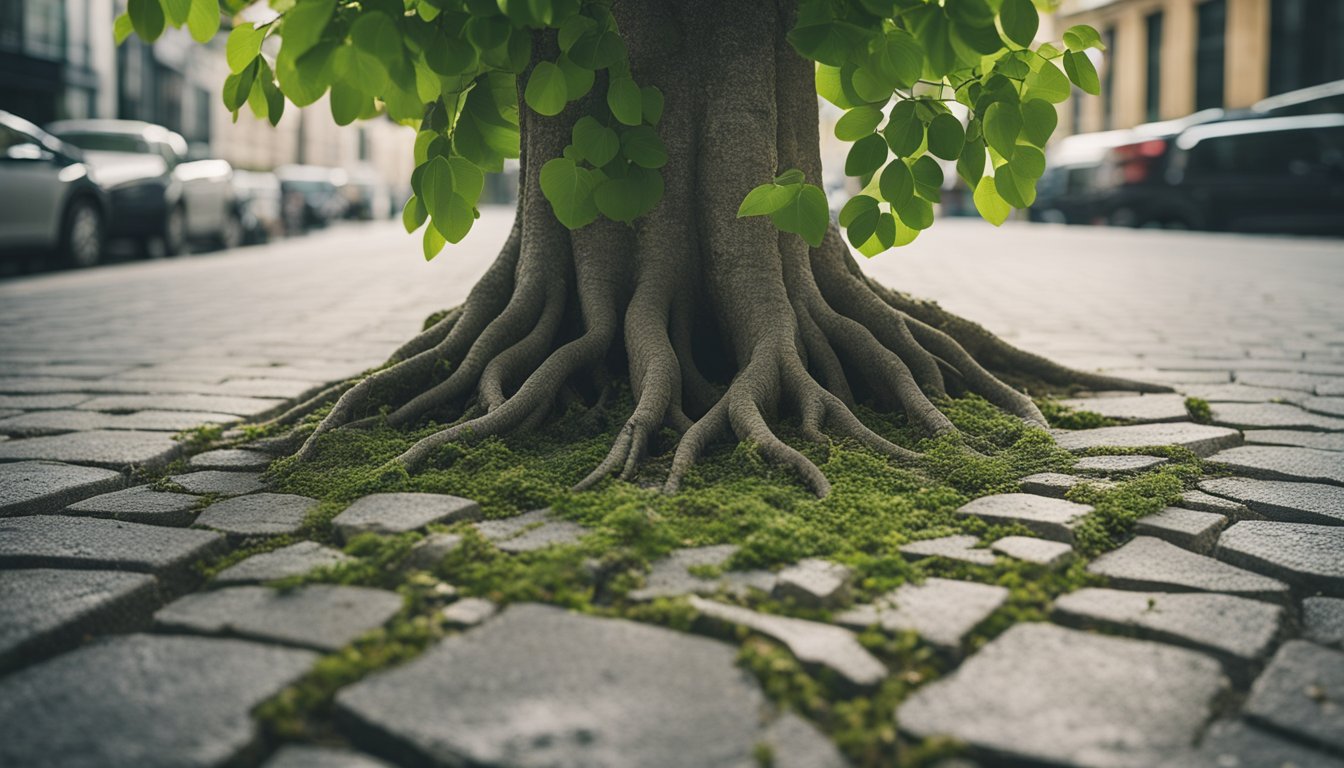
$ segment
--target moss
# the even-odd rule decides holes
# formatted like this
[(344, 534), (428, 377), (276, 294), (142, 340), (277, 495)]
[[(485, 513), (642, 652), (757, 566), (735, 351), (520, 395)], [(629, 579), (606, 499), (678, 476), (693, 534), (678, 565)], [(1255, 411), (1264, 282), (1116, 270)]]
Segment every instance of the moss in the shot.
[(1211, 424), (1213, 419), (1210, 404), (1204, 399), (1193, 397), (1187, 397), (1184, 402), (1186, 410), (1192, 420), (1197, 423), (1202, 424)]
[(225, 427), (215, 424), (208, 424), (182, 431), (174, 435), (173, 439), (184, 444), (188, 450), (198, 450), (218, 441), (223, 437)]
[(1118, 420), (1107, 418), (1097, 413), (1083, 410), (1077, 410), (1064, 405), (1056, 400), (1043, 398), (1035, 401), (1051, 426), (1063, 429), (1089, 429), (1122, 424)]
[(1185, 484), (1181, 467), (1165, 467), (1122, 482), (1111, 488), (1102, 488), (1092, 484), (1081, 484), (1070, 490), (1065, 497), (1071, 501), (1092, 505), (1094, 509), (1075, 530), (1076, 546), (1081, 553), (1094, 556), (1117, 546), (1130, 532), (1135, 521), (1142, 517), (1156, 513), (1179, 500)]

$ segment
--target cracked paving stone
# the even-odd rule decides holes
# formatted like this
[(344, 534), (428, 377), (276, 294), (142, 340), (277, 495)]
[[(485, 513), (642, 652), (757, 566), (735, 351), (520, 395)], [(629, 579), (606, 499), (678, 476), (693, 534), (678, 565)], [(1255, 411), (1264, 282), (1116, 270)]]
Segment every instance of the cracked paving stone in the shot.
[(212, 583), (218, 585), (255, 584), (303, 575), (319, 568), (337, 565), (353, 559), (341, 552), (310, 541), (302, 541), (285, 547), (251, 556), (225, 569), (216, 575)]
[(145, 410), (129, 414), (113, 414), (82, 410), (48, 410), (38, 411), (0, 420), (0, 433), (16, 436), (37, 436), (97, 430), (133, 430), (179, 432), (207, 424), (227, 425), (238, 421), (239, 417), (226, 414), (194, 412)]
[(1205, 480), (1199, 483), (1199, 489), (1244, 505), (1266, 517), (1276, 521), (1344, 525), (1344, 488), (1324, 484), (1228, 477)]
[(445, 607), (441, 612), (441, 616), (448, 625), (459, 628), (471, 627), (480, 624), (493, 616), (498, 610), (496, 604), (488, 600), (480, 598), (468, 597), (459, 600)]
[(91, 399), (92, 395), (72, 393), (57, 393), (55, 394), (0, 394), (0, 408), (26, 411), (67, 409), (78, 405)]
[(136, 466), (155, 467), (164, 465), (181, 453), (184, 447), (167, 433), (155, 432), (101, 430), (10, 440), (0, 443), (0, 461), (35, 459), (91, 465), (117, 470)]
[(1305, 638), (1319, 644), (1344, 650), (1344, 599), (1327, 597), (1309, 597), (1303, 601), (1302, 610), (1303, 633)]
[(0, 517), (36, 514), (55, 511), (71, 503), (123, 487), (126, 481), (121, 474), (111, 470), (73, 465), (49, 461), (24, 461), (0, 464)]
[(1337, 452), (1305, 448), (1263, 446), (1256, 445), (1238, 447), (1220, 452), (1208, 458), (1210, 463), (1244, 475), (1266, 479), (1290, 480), (1344, 485), (1344, 461)]
[(1149, 768), (1160, 756), (1191, 747), (1229, 685), (1217, 660), (1193, 651), (1146, 641), (1103, 636), (1041, 623), (1021, 623), (1010, 628), (962, 664), (955, 672), (915, 691), (897, 710), (897, 726), (916, 737), (948, 736), (967, 744), (973, 755), (1024, 763)]
[(1087, 456), (1078, 460), (1073, 467), (1075, 471), (1087, 474), (1114, 475), (1127, 475), (1148, 471), (1169, 462), (1168, 458), (1142, 455)]
[(766, 744), (779, 756), (776, 744), (787, 743), (791, 751), (829, 756), (811, 763), (819, 768), (844, 765), (826, 739), (811, 728), (793, 732), (785, 743), (761, 716), (770, 706), (754, 679), (736, 664), (737, 646), (652, 625), (570, 613), (555, 607), (517, 603), (478, 628), (446, 638), (411, 662), (371, 675), (336, 694), (336, 713), (358, 745), (394, 750), (413, 760), (433, 764), (590, 766), (594, 768), (752, 765), (758, 744)]
[(1344, 527), (1268, 521), (1245, 521), (1231, 526), (1218, 541), (1217, 556), (1228, 563), (1268, 574), (1309, 590), (1318, 590), (1334, 596), (1344, 597)]
[(1245, 707), (1245, 715), (1253, 721), (1335, 751), (1344, 751), (1344, 662), (1344, 652), (1322, 647), (1304, 640), (1291, 640), (1281, 646), (1268, 666), (1253, 685)]
[(362, 533), (389, 535), (419, 530), (432, 523), (450, 523), (465, 520), (475, 520), (480, 518), (480, 507), (475, 501), (451, 495), (427, 493), (380, 493), (361, 497), (333, 519), (332, 523), (345, 541)]
[(1238, 445), (1242, 442), (1241, 434), (1237, 430), (1221, 427), (1182, 422), (1178, 423), (1145, 424), (1126, 426), (1115, 426), (1073, 431), (1059, 431), (1055, 433), (1058, 446), (1075, 453), (1095, 448), (1143, 448), (1176, 445), (1185, 447), (1204, 458), (1226, 448)]
[(1263, 515), (1250, 509), (1243, 504), (1198, 490), (1183, 491), (1179, 505), (1184, 508), (1220, 514), (1229, 520), (1264, 519)]
[(403, 567), (411, 569), (432, 570), (436, 567), (450, 554), (461, 546), (464, 538), (456, 534), (439, 532), (430, 534), (412, 546), (403, 563)]
[(1218, 425), (1239, 428), (1266, 428), (1335, 431), (1344, 430), (1344, 419), (1336, 418), (1306, 411), (1293, 405), (1282, 403), (1219, 403), (1211, 405), (1213, 422)]
[(0, 744), (0, 764), (38, 768), (219, 768), (230, 765), (258, 746), (261, 733), (250, 712), (305, 674), (318, 657), (312, 652), (235, 640), (171, 636), (131, 635), (107, 639), (0, 679), (0, 722), (24, 724), (22, 728), (8, 728)]
[(1084, 482), (1083, 478), (1068, 474), (1053, 472), (1034, 473), (1019, 480), (1019, 488), (1021, 492), (1035, 495), (1061, 499), (1077, 484)]
[(1300, 430), (1283, 430), (1266, 429), (1262, 430), (1247, 430), (1242, 433), (1247, 444), (1271, 445), (1310, 448), (1340, 452), (1344, 450), (1344, 433), (1311, 432)]
[(1093, 507), (1064, 500), (1022, 493), (1012, 493), (980, 497), (957, 509), (956, 514), (975, 516), (991, 524), (1005, 524), (1018, 523), (1042, 537), (1073, 544), (1074, 530), (1086, 515), (1093, 511)]
[(5, 619), (0, 625), (0, 673), (23, 666), (77, 645), (86, 635), (131, 631), (148, 627), (153, 610), (160, 604), (154, 577), (146, 574), (111, 571), (76, 571), (36, 568), (0, 571), (0, 615)]
[(651, 564), (650, 572), (646, 575), (644, 586), (630, 591), (626, 597), (631, 600), (641, 602), (663, 597), (674, 597), (690, 594), (712, 594), (722, 591), (741, 596), (753, 589), (768, 593), (772, 592), (777, 576), (766, 570), (726, 571), (716, 578), (690, 574), (690, 568), (721, 567), (740, 549), (734, 545), (716, 545), (675, 550)]
[(328, 747), (294, 744), (287, 744), (279, 749), (272, 757), (263, 764), (262, 768), (392, 768), (391, 764), (353, 751)]
[(1140, 535), (1117, 549), (1102, 555), (1088, 565), (1087, 572), (1108, 577), (1112, 586), (1128, 589), (1171, 589), (1183, 591), (1220, 592), (1286, 603), (1290, 591), (1288, 585), (1278, 580), (1242, 569), (1210, 557), (1193, 553), (1162, 540)]
[(197, 454), (188, 461), (190, 467), (195, 470), (230, 470), (237, 471), (242, 470), (261, 471), (268, 467), (273, 460), (269, 455), (256, 451), (241, 449), (220, 449)]
[(1211, 404), (1236, 402), (1251, 403), (1268, 402), (1278, 400), (1289, 402), (1304, 399), (1307, 395), (1300, 390), (1248, 386), (1241, 384), (1210, 384), (1180, 387), (1186, 396), (1203, 399)]
[(195, 561), (224, 552), (225, 538), (210, 531), (170, 528), (94, 518), (80, 518), (55, 515), (0, 519), (0, 568), (61, 568), (115, 570), (149, 573), (157, 576), (166, 592), (177, 593), (199, 580), (193, 568)]
[(888, 632), (914, 631), (927, 642), (945, 652), (956, 656), (961, 654), (964, 641), (971, 631), (1007, 601), (1010, 592), (1004, 587), (931, 577), (920, 584), (904, 584), (870, 604), (857, 606), (834, 617), (835, 622), (859, 629), (877, 625)]
[(281, 591), (262, 586), (241, 586), (191, 594), (164, 607), (154, 615), (159, 628), (282, 643), (325, 651), (335, 651), (367, 632), (383, 625), (402, 608), (403, 598), (395, 592), (363, 587), (311, 584)]
[(238, 496), (253, 493), (264, 489), (266, 485), (261, 479), (260, 473), (204, 470), (171, 476), (167, 479), (191, 493), (227, 496)]
[(180, 493), (155, 491), (146, 486), (138, 486), (97, 496), (69, 505), (56, 514), (105, 518), (156, 525), (183, 527), (190, 525), (196, 517), (201, 500), (198, 496)]
[(1309, 393), (1315, 392), (1318, 386), (1338, 381), (1337, 377), (1300, 373), (1261, 371), (1238, 371), (1236, 378), (1239, 383), (1250, 386), (1291, 389)]
[(818, 558), (807, 558), (783, 569), (778, 573), (773, 595), (778, 599), (790, 599), (799, 605), (816, 608), (832, 608), (848, 602), (853, 572), (848, 566)]
[(1172, 756), (1170, 760), (1161, 763), (1161, 768), (1344, 768), (1344, 760), (1330, 756), (1272, 733), (1235, 720), (1224, 720), (1213, 723), (1207, 730), (1196, 751)]
[(1316, 396), (1344, 396), (1344, 378), (1332, 378), (1317, 384), (1314, 389)]
[(1135, 522), (1134, 534), (1159, 538), (1200, 554), (1208, 554), (1217, 542), (1219, 535), (1226, 523), (1226, 518), (1220, 514), (1173, 507), (1168, 507), (1158, 512), (1142, 517)]
[(120, 394), (95, 397), (78, 405), (81, 410), (125, 412), (150, 409), (220, 413), (243, 417), (255, 417), (284, 405), (286, 400), (280, 399), (194, 394)]
[(1297, 404), (1307, 410), (1326, 415), (1344, 417), (1344, 397), (1335, 397), (1313, 396), (1301, 400)]
[(587, 528), (571, 521), (555, 518), (550, 509), (538, 509), (509, 518), (483, 520), (475, 523), (476, 529), (499, 549), (512, 554), (534, 551), (548, 546), (573, 544), (589, 532)]
[(914, 541), (901, 545), (898, 551), (909, 560), (917, 560), (929, 557), (947, 558), (977, 565), (994, 565), (996, 555), (988, 548), (976, 548), (979, 543), (978, 537), (971, 535), (953, 535), (939, 538)]
[(1024, 536), (1008, 536), (997, 540), (991, 544), (991, 549), (998, 553), (1015, 559), (1040, 565), (1053, 569), (1060, 567), (1072, 560), (1074, 556), (1074, 549), (1068, 544), (1040, 538)]
[(209, 506), (197, 518), (196, 525), (211, 528), (239, 537), (295, 534), (301, 529), (308, 513), (318, 504), (317, 500), (299, 495), (270, 493), (257, 493), (223, 500)]
[(1185, 396), (1178, 394), (1148, 394), (1127, 396), (1061, 399), (1060, 404), (1071, 409), (1096, 413), (1107, 418), (1142, 423), (1175, 422), (1187, 421), (1189, 417), (1185, 405)]
[(1112, 589), (1088, 588), (1057, 597), (1050, 617), (1057, 622), (1080, 628), (1101, 628), (1156, 641), (1171, 643), (1207, 652), (1223, 660), (1239, 678), (1248, 678), (1254, 662), (1267, 657), (1283, 629), (1285, 611), (1283, 607), (1261, 601), (1213, 593), (1138, 592)]

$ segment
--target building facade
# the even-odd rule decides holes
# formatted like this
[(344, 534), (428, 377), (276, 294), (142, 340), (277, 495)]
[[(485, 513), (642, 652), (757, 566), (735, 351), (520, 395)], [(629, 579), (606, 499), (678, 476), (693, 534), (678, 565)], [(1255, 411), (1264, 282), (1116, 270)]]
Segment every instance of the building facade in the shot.
[(116, 109), (116, 52), (112, 34), (114, 11), (108, 0), (0, 0), (0, 104), (1, 108), (39, 124), (62, 118), (82, 118), (111, 115)]

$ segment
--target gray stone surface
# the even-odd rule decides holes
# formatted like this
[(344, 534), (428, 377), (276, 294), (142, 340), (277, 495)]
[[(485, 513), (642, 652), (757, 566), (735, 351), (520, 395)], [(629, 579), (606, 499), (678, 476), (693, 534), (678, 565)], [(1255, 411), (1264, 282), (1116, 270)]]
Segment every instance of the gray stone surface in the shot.
[(818, 558), (808, 558), (785, 568), (778, 572), (773, 594), (777, 598), (792, 600), (799, 605), (816, 608), (832, 608), (848, 602), (853, 572), (848, 566)]
[(1189, 423), (1169, 423), (1105, 427), (1094, 429), (1056, 433), (1056, 440), (1059, 446), (1067, 450), (1078, 452), (1094, 448), (1141, 448), (1174, 445), (1184, 446), (1200, 456), (1209, 456), (1221, 450), (1241, 443), (1240, 432), (1229, 428)]
[(116, 394), (95, 397), (78, 405), (78, 409), (101, 411), (134, 411), (150, 409), (220, 413), (244, 417), (259, 416), (284, 405), (285, 400), (221, 395), (193, 394)]
[(164, 607), (155, 614), (155, 622), (160, 628), (214, 635), (226, 635), (298, 646), (334, 652), (367, 632), (383, 625), (402, 608), (403, 598), (395, 592), (359, 587), (322, 584), (310, 584), (282, 591), (262, 586), (238, 586), (188, 595)]
[(848, 768), (850, 764), (842, 757), (832, 742), (811, 723), (790, 712), (784, 712), (767, 728), (761, 743), (769, 748), (771, 759), (770, 768)]
[(219, 572), (211, 582), (216, 585), (256, 584), (306, 574), (316, 569), (340, 564), (353, 559), (343, 553), (311, 541), (303, 541), (268, 552), (253, 555)]
[(1226, 477), (1201, 481), (1198, 487), (1203, 491), (1241, 503), (1270, 519), (1285, 522), (1301, 522), (1319, 524), (1344, 524), (1344, 488), (1325, 484)]
[(1074, 471), (1087, 474), (1118, 475), (1125, 475), (1138, 473), (1154, 469), (1169, 462), (1168, 458), (1134, 454), (1109, 456), (1105, 455), (1084, 457), (1078, 460), (1073, 467)]
[(949, 579), (928, 578), (921, 584), (905, 584), (870, 604), (858, 606), (833, 617), (836, 622), (855, 628), (878, 626), (889, 632), (913, 631), (930, 644), (949, 654), (959, 655), (968, 634), (1006, 602), (1010, 592), (1003, 587)]
[(449, 495), (424, 493), (382, 493), (361, 497), (334, 518), (333, 524), (343, 538), (348, 539), (361, 533), (394, 534), (422, 529), (432, 523), (445, 523), (478, 519), (480, 515), (479, 505), (471, 500)]
[(1312, 432), (1300, 430), (1283, 430), (1263, 429), (1243, 431), (1245, 441), (1250, 444), (1257, 444), (1304, 447), (1322, 450), (1344, 451), (1344, 434), (1329, 432)]
[(1228, 683), (1216, 661), (1200, 653), (1145, 641), (1102, 636), (1045, 624), (1027, 623), (1012, 627), (975, 654), (950, 675), (915, 691), (897, 710), (897, 725), (916, 737), (949, 736), (968, 744), (973, 754), (1016, 763), (1150, 768), (1160, 756), (1192, 746)]
[(212, 470), (204, 470), (170, 476), (169, 481), (179, 485), (189, 493), (228, 496), (239, 496), (263, 490), (266, 486), (262, 481), (260, 473)]
[(1344, 396), (1344, 378), (1328, 378), (1317, 384), (1314, 390), (1317, 396)]
[(1302, 620), (1304, 637), (1318, 644), (1344, 650), (1344, 599), (1327, 597), (1309, 597), (1302, 602)]
[(48, 461), (24, 461), (0, 464), (0, 517), (23, 514), (35, 514), (54, 511), (87, 497), (121, 488), (126, 482), (120, 473), (105, 469), (78, 466)]
[(1217, 403), (1235, 403), (1239, 402), (1250, 403), (1266, 402), (1277, 400), (1291, 402), (1308, 397), (1302, 390), (1248, 386), (1235, 383), (1205, 384), (1187, 385), (1181, 387), (1183, 394), (1205, 400), (1212, 404)]
[(318, 658), (309, 651), (271, 647), (245, 641), (167, 636), (133, 635), (109, 639), (0, 678), (0, 723), (23, 723), (23, 727), (9, 727), (0, 743), (0, 764), (28, 768), (212, 768), (231, 764), (257, 746), (260, 733), (251, 715), (252, 709), (299, 678)]
[(175, 592), (197, 580), (192, 566), (199, 559), (221, 553), (225, 547), (224, 538), (218, 534), (205, 531), (169, 528), (102, 519), (91, 519), (54, 515), (0, 519), (0, 568), (69, 568), (118, 570), (148, 573), (156, 575), (167, 592)]
[(266, 454), (256, 451), (241, 449), (220, 449), (201, 453), (191, 457), (189, 464), (194, 470), (210, 470), (259, 471), (265, 469), (273, 459)]
[(0, 420), (0, 433), (16, 436), (35, 436), (94, 430), (135, 430), (177, 432), (208, 424), (228, 425), (238, 421), (239, 417), (227, 414), (204, 412), (146, 410), (128, 414), (114, 414), (83, 410), (48, 410), (29, 413)]
[(467, 597), (459, 600), (449, 605), (442, 610), (441, 614), (446, 624), (454, 627), (463, 628), (475, 626), (492, 617), (498, 609), (494, 602), (481, 598)]
[[(356, 743), (394, 748), (421, 762), (441, 764), (590, 766), (594, 768), (752, 765), (756, 744), (769, 741), (769, 727), (761, 722), (767, 703), (753, 679), (735, 664), (736, 646), (650, 625), (568, 613), (556, 608), (525, 604), (510, 607), (475, 630), (449, 637), (409, 663), (374, 674), (336, 694), (336, 712), (352, 725)], [(789, 740), (798, 751), (810, 746)]]
[(1309, 412), (1294, 405), (1282, 403), (1219, 403), (1210, 405), (1214, 424), (1238, 428), (1261, 428), (1336, 431), (1344, 430), (1344, 419)]
[(59, 393), (55, 394), (0, 394), (0, 408), (28, 411), (55, 409), (64, 409), (72, 407), (91, 398), (91, 395), (76, 393)]
[(1344, 485), (1344, 462), (1338, 452), (1296, 447), (1284, 447), (1252, 445), (1222, 451), (1208, 458), (1211, 464), (1229, 469), (1239, 474), (1260, 478), (1325, 483)]
[(1304, 409), (1321, 414), (1339, 417), (1344, 417), (1344, 397), (1322, 397), (1315, 396), (1306, 398), (1297, 403)]
[(1139, 423), (1174, 422), (1187, 421), (1189, 417), (1184, 404), (1185, 396), (1180, 394), (1145, 394), (1141, 395), (1063, 399), (1059, 403), (1074, 410), (1092, 412), (1108, 418)]
[(1254, 683), (1245, 706), (1245, 715), (1254, 721), (1335, 751), (1344, 752), (1344, 667), (1344, 652), (1319, 646), (1304, 640), (1294, 640), (1282, 644), (1267, 668)]
[(1319, 590), (1334, 596), (1344, 596), (1344, 527), (1265, 521), (1244, 521), (1236, 524), (1227, 530), (1219, 540), (1217, 556), (1229, 563), (1275, 576), (1307, 590)]
[(642, 587), (630, 591), (626, 598), (636, 601), (646, 601), (661, 597), (672, 597), (689, 594), (711, 594), (721, 591), (743, 595), (754, 589), (770, 593), (776, 581), (775, 574), (763, 570), (741, 571), (725, 571), (717, 578), (692, 575), (688, 569), (702, 567), (719, 567), (728, 561), (739, 548), (734, 545), (716, 545), (675, 550), (666, 557), (653, 563)]
[(73, 504), (59, 511), (59, 514), (92, 517), (100, 517), (133, 522), (180, 527), (190, 525), (195, 518), (201, 501), (199, 497), (188, 494), (155, 491), (146, 486), (138, 486), (93, 497)]
[(1313, 375), (1305, 373), (1261, 371), (1238, 371), (1237, 379), (1239, 383), (1250, 386), (1287, 389), (1310, 393), (1316, 391), (1317, 387), (1338, 380), (1329, 376)]
[(1264, 519), (1263, 515), (1250, 509), (1243, 504), (1198, 490), (1183, 491), (1179, 505), (1184, 508), (1221, 514), (1226, 518), (1233, 521), (1248, 519)]
[(1238, 720), (1222, 720), (1214, 723), (1207, 730), (1196, 751), (1177, 754), (1162, 763), (1160, 768), (1344, 768), (1344, 761)]
[(348, 750), (329, 747), (295, 744), (287, 744), (279, 749), (263, 764), (262, 768), (392, 768), (390, 764), (363, 754)]
[(67, 649), (87, 635), (140, 629), (148, 625), (151, 614), (159, 604), (155, 579), (150, 575), (110, 571), (73, 571), (57, 569), (20, 569), (0, 571), (0, 655), (0, 673)]
[(904, 544), (899, 547), (899, 552), (908, 559), (916, 560), (928, 557), (936, 557), (952, 559), (977, 565), (994, 565), (996, 555), (988, 548), (976, 548), (979, 543), (978, 537), (971, 535), (953, 535), (932, 539), (919, 540)]
[(1074, 539), (1073, 531), (1086, 515), (1093, 511), (1092, 506), (1031, 494), (1015, 493), (980, 497), (959, 508), (957, 514), (974, 516), (993, 524), (1019, 523), (1040, 536), (1071, 544)]
[(1035, 495), (1061, 499), (1076, 485), (1084, 481), (1083, 479), (1073, 475), (1055, 472), (1044, 472), (1030, 475), (1020, 479), (1019, 486), (1021, 492)]
[(196, 520), (196, 524), (225, 532), (237, 537), (278, 535), (298, 533), (307, 515), (318, 503), (315, 499), (292, 494), (258, 493), (226, 499), (215, 503), (205, 509)]
[(1134, 534), (1160, 538), (1197, 553), (1206, 554), (1212, 550), (1226, 522), (1226, 518), (1220, 514), (1173, 507), (1169, 507), (1135, 521)]
[(498, 548), (506, 552), (515, 553), (534, 551), (548, 546), (573, 544), (589, 532), (587, 528), (571, 521), (556, 518), (549, 509), (538, 509), (509, 518), (478, 521), (475, 525), (478, 531)]
[(0, 461), (8, 461), (33, 459), (85, 464), (119, 470), (131, 466), (155, 467), (164, 465), (181, 453), (182, 445), (172, 439), (171, 435), (159, 432), (101, 430), (4, 441), (0, 446)]
[(431, 533), (412, 547), (404, 562), (405, 567), (424, 570), (432, 570), (449, 554), (459, 548), (463, 541), (462, 537), (456, 534), (444, 533)]
[(1158, 641), (1172, 643), (1211, 653), (1226, 662), (1232, 671), (1244, 676), (1252, 663), (1269, 655), (1283, 628), (1285, 608), (1265, 602), (1221, 594), (1148, 592), (1087, 588), (1057, 598), (1051, 615), (1055, 621), (1083, 628), (1103, 628)]
[(1249, 597), (1283, 601), (1289, 596), (1289, 586), (1283, 582), (1233, 566), (1210, 557), (1196, 554), (1159, 539), (1140, 535), (1118, 549), (1102, 555), (1088, 565), (1088, 572), (1108, 577), (1112, 586), (1128, 589), (1153, 589), (1221, 592)]
[(991, 544), (991, 550), (1015, 559), (1033, 563), (1051, 568), (1061, 567), (1073, 559), (1074, 551), (1069, 544), (1039, 538), (1024, 536), (1009, 536), (998, 539)]
[(851, 631), (828, 624), (785, 616), (761, 613), (745, 608), (691, 595), (689, 599), (691, 607), (698, 611), (703, 619), (718, 623), (744, 627), (780, 642), (804, 665), (824, 668), (834, 673), (855, 689), (872, 690), (889, 674), (886, 667), (863, 647)]

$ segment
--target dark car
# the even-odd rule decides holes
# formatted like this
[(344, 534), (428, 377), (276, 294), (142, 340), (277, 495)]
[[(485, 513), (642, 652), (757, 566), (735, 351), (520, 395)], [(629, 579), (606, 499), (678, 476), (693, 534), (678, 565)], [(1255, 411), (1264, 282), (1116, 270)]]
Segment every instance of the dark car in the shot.
[(339, 169), (305, 165), (283, 165), (274, 170), (281, 183), (285, 228), (288, 233), (294, 234), (315, 228), (321, 228), (344, 217), (348, 203), (340, 191), (347, 181), (346, 173)]
[(1054, 144), (1047, 151), (1047, 167), (1037, 185), (1037, 197), (1028, 212), (1029, 221), (1068, 224), (1099, 224), (1097, 173), (1107, 152), (1113, 147), (1132, 141), (1134, 132), (1123, 130), (1067, 136)]
[(0, 111), (0, 248), (9, 253), (55, 252), (66, 266), (84, 267), (97, 264), (102, 258), (108, 219), (107, 197), (77, 149), (60, 141), (31, 123), (7, 112)]

